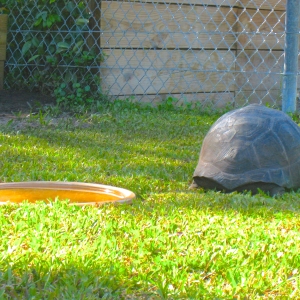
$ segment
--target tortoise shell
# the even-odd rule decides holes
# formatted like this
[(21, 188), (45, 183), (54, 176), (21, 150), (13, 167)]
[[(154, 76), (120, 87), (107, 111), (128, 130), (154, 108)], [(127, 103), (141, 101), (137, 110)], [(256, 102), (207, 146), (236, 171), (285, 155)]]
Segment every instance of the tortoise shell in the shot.
[(235, 110), (225, 114), (215, 122), (207, 134), (203, 141), (198, 164), (193, 176), (194, 181), (192, 187), (202, 187), (206, 189), (213, 189), (222, 190), (228, 192), (236, 190), (251, 190), (255, 192), (258, 188), (269, 192), (274, 188), (296, 189), (300, 187), (300, 129), (292, 119), (283, 112), (256, 104), (252, 104), (243, 108)]

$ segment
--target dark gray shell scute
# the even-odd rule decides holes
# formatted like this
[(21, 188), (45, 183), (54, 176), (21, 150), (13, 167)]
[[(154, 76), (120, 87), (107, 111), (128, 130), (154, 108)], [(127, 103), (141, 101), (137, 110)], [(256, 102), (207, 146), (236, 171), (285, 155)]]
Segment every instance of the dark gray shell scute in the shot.
[(228, 190), (233, 190), (241, 186), (253, 183), (273, 183), (281, 187), (295, 189), (300, 187), (300, 128), (283, 112), (258, 105), (249, 105), (249, 106), (236, 110), (230, 112), (224, 115), (213, 125), (204, 139), (198, 164), (194, 173), (194, 178), (204, 177), (215, 181), (220, 184)]

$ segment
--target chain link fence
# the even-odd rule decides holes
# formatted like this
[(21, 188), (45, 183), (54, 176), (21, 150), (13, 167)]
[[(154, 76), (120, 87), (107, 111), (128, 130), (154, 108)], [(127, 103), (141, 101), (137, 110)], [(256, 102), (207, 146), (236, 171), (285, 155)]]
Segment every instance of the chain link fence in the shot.
[(137, 101), (155, 103), (163, 101), (185, 102), (216, 107), (223, 107), (227, 105), (238, 107), (251, 103), (263, 103), (274, 107), (281, 105), (282, 76), (284, 61), (285, 15), (286, 1), (278, 0), (228, 0), (118, 1), (59, 1), (46, 5), (40, 5), (38, 0), (33, 0), (21, 6), (18, 0), (10, 9), (7, 54), (5, 69), (5, 88), (12, 89), (27, 87), (46, 93), (51, 93), (64, 99), (65, 95), (80, 92), (80, 97), (93, 96), (100, 100), (105, 96), (114, 99), (133, 99)]

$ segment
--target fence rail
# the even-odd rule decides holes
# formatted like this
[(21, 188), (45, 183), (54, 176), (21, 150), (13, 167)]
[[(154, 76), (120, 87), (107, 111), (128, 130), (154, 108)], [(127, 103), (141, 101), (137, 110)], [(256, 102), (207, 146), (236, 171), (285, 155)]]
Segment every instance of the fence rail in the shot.
[[(101, 92), (115, 98), (125, 99), (131, 97), (138, 101), (155, 103), (170, 97), (179, 101), (195, 102), (216, 107), (228, 105), (242, 106), (248, 103), (268, 103), (272, 106), (281, 106), (284, 57), (286, 0), (222, 0), (124, 1), (111, 1), (89, 0), (84, 10), (88, 15), (89, 23), (87, 27), (79, 28), (88, 48), (95, 48), (99, 54), (105, 54), (105, 59), (98, 64), (79, 66), (85, 70), (81, 75), (90, 74), (96, 75), (100, 78)], [(10, 17), (10, 24), (15, 24), (9, 28), (6, 68), (7, 73), (14, 71), (22, 76), (24, 70), (30, 75), (37, 71), (42, 73), (47, 64), (43, 61), (25, 60), (20, 54), (30, 31), (31, 36), (41, 38), (41, 32), (28, 27), (26, 19), (21, 23), (17, 21), (18, 13), (23, 15), (25, 8), (17, 8), (17, 4)], [(78, 26), (57, 31), (50, 29), (54, 39), (64, 39), (78, 33)], [(60, 65), (61, 78), (72, 78), (73, 74), (77, 74), (78, 66), (64, 63)], [(14, 84), (20, 80), (5, 82), (7, 88), (15, 88)], [(74, 17), (74, 25), (80, 16), (71, 13), (70, 18)], [(18, 39), (20, 43), (10, 47), (10, 41), (16, 41)], [(56, 10), (55, 3), (47, 10), (52, 11)], [(29, 20), (35, 18), (27, 11)], [(32, 50), (31, 57), (37, 54)], [(69, 7), (75, 10), (75, 6)]]

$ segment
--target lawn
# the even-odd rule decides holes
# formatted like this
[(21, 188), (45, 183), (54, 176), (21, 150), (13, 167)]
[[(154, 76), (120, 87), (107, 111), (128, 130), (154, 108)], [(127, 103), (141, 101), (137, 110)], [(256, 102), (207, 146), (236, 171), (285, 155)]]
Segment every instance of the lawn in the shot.
[(201, 190), (188, 190), (203, 138), (211, 125), (220, 116), (189, 109), (173, 109), (166, 107), (151, 109), (128, 104), (116, 104), (93, 114), (78, 115), (71, 117), (53, 117), (44, 113), (28, 115), (25, 119), (20, 116), (0, 126), (0, 180), (4, 182), (38, 180), (91, 182), (113, 185), (133, 190), (137, 196), (132, 205), (105, 205), (98, 208), (69, 206), (66, 199), (54, 200), (48, 205), (42, 202), (37, 204), (7, 205), (0, 208), (1, 235), (0, 252), (0, 299), (275, 299), (300, 298), (300, 227), (299, 214), (300, 208), (299, 193), (291, 192), (275, 199), (263, 194), (252, 196), (248, 194), (208, 192)]

